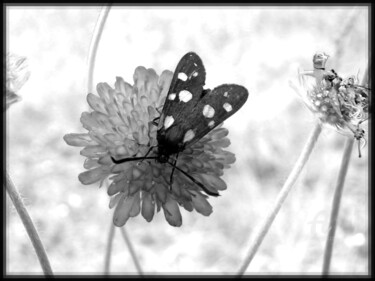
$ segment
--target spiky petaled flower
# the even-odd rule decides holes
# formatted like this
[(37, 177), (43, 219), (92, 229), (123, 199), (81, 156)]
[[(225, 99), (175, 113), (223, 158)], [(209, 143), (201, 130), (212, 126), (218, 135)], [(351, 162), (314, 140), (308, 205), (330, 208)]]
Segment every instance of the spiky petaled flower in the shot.
[(320, 120), (323, 124), (327, 124), (335, 127), (341, 133), (354, 135), (359, 140), (363, 138), (365, 131), (358, 126), (364, 121), (368, 119), (369, 109), (369, 89), (365, 86), (358, 86), (358, 79), (354, 76), (344, 79), (337, 75), (334, 70), (329, 71), (325, 70), (325, 64), (328, 58), (327, 54), (319, 53), (313, 57), (314, 70), (301, 72), (299, 75), (299, 85), (292, 84), (292, 86), (302, 98), (307, 106)]
[[(91, 184), (99, 181), (101, 186), (106, 177), (112, 181), (108, 188), (108, 194), (112, 197), (110, 201), (110, 208), (116, 207), (114, 214), (114, 225), (123, 226), (130, 217), (135, 217), (140, 213), (149, 222), (153, 219), (154, 213), (163, 209), (167, 222), (173, 226), (181, 226), (182, 219), (179, 207), (181, 206), (188, 211), (195, 210), (203, 215), (207, 216), (212, 213), (212, 208), (207, 200), (208, 196), (202, 193), (200, 187), (179, 171), (174, 170), (173, 184), (170, 189), (170, 177), (173, 166), (152, 160), (126, 162), (121, 164), (114, 164), (110, 157), (120, 159), (144, 156), (151, 146), (157, 146), (157, 127), (152, 122), (159, 114), (162, 109), (173, 75), (172, 71), (164, 71), (159, 77), (154, 70), (137, 67), (134, 74), (134, 86), (127, 83), (121, 78), (117, 76), (114, 89), (105, 83), (98, 83), (97, 90), (99, 97), (93, 94), (88, 94), (87, 100), (93, 112), (82, 112), (81, 121), (88, 133), (64, 135), (64, 139), (69, 145), (85, 147), (81, 150), (81, 155), (87, 157), (83, 167), (89, 170), (79, 174), (79, 180), (84, 184)], [(227, 136), (228, 130), (219, 126), (210, 132), (200, 140), (179, 154), (178, 166), (209, 189), (214, 190), (226, 190), (226, 183), (220, 178), (223, 174), (223, 169), (228, 167), (235, 162), (234, 154), (223, 149), (229, 146), (230, 142)], [(157, 150), (153, 148), (152, 153), (156, 154)]]
[(6, 98), (5, 96), (6, 101), (4, 104), (5, 107), (4, 110), (9, 108), (10, 105), (17, 102), (21, 99), (17, 92), (19, 91), (29, 78), (30, 74), (26, 57), (22, 57), (8, 52), (4, 61), (6, 62), (4, 66), (4, 73), (6, 73), (5, 87), (6, 91), (5, 90)]

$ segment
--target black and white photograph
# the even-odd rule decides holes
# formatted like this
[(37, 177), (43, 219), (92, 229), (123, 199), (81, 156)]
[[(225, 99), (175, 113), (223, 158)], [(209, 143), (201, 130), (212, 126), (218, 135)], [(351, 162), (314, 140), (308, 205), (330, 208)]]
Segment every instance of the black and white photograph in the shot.
[(363, 277), (371, 275), (371, 200), (369, 171), (371, 155), (371, 7), (370, 3), (294, 4), (150, 4), (3, 4), (3, 265), (3, 277), (100, 276), (135, 277), (160, 276), (225, 277), (346, 276)]

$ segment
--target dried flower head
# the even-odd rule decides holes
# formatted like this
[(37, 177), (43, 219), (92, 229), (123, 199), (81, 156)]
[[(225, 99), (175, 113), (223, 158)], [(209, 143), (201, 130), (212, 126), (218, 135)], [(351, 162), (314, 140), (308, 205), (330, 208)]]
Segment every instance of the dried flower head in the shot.
[(6, 97), (5, 109), (8, 109), (10, 105), (17, 102), (21, 99), (17, 92), (19, 91), (29, 78), (30, 74), (28, 67), (27, 59), (24, 57), (18, 56), (14, 54), (8, 53), (6, 56), (6, 65), (4, 65), (4, 71), (6, 74), (5, 88), (6, 90), (5, 95), (6, 93)]
[[(81, 121), (88, 133), (64, 135), (64, 139), (69, 145), (85, 147), (81, 150), (81, 155), (87, 157), (83, 167), (89, 170), (79, 174), (79, 180), (84, 184), (91, 184), (99, 181), (101, 186), (106, 177), (112, 181), (108, 188), (108, 194), (112, 197), (110, 201), (110, 208), (116, 207), (114, 214), (114, 225), (123, 226), (130, 217), (135, 217), (140, 213), (149, 222), (153, 219), (154, 213), (163, 209), (167, 222), (173, 226), (181, 226), (182, 219), (179, 207), (181, 206), (189, 211), (195, 210), (206, 216), (212, 214), (212, 208), (207, 200), (208, 196), (202, 193), (200, 187), (178, 170), (174, 170), (173, 183), (170, 189), (170, 177), (172, 170), (172, 166), (164, 163), (160, 163), (154, 160), (133, 161), (115, 165), (111, 158), (121, 159), (133, 157), (143, 157), (151, 147), (157, 145), (157, 128), (153, 122), (161, 110), (173, 76), (172, 71), (164, 71), (159, 78), (154, 70), (137, 67), (134, 74), (134, 86), (128, 84), (121, 78), (117, 76), (114, 89), (105, 83), (98, 83), (97, 90), (99, 97), (93, 94), (88, 94), (87, 100), (93, 112), (82, 112)], [(210, 132), (200, 140), (179, 154), (178, 167), (211, 190), (226, 190), (226, 183), (220, 178), (223, 174), (223, 169), (228, 167), (235, 162), (234, 154), (224, 150), (231, 143), (227, 137), (228, 130), (219, 126)], [(155, 149), (150, 152), (151, 157), (156, 154)]]
[(292, 86), (304, 101), (306, 105), (320, 120), (323, 124), (327, 124), (335, 127), (341, 133), (354, 135), (357, 140), (362, 139), (364, 135), (364, 130), (358, 127), (362, 122), (368, 119), (369, 107), (369, 89), (365, 86), (359, 86), (358, 77), (352, 76), (345, 79), (341, 78), (334, 70), (329, 71), (325, 70), (325, 66), (328, 56), (323, 53), (317, 53), (313, 59), (314, 70), (310, 71), (304, 71), (299, 74), (299, 86), (292, 84)]

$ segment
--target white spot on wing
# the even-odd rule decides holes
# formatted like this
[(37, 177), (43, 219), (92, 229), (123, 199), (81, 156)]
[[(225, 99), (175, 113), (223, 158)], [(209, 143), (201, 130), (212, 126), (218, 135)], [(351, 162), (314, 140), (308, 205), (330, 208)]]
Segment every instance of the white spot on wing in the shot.
[(211, 129), (214, 125), (215, 123), (212, 119), (208, 124), (208, 125)]
[(183, 81), (186, 81), (188, 77), (187, 76), (185, 73), (181, 72), (178, 74), (178, 78)]
[(224, 97), (227, 97), (228, 96), (228, 92), (225, 92), (224, 95)]
[(193, 130), (189, 130), (185, 133), (183, 141), (184, 143), (189, 141), (193, 139), (195, 135), (195, 134)]
[(173, 116), (166, 116), (164, 122), (164, 128), (167, 129), (174, 123), (174, 119)]
[(214, 116), (215, 112), (214, 108), (209, 105), (205, 105), (203, 109), (203, 115), (207, 118), (212, 118)]
[(223, 106), (224, 109), (228, 112), (232, 111), (232, 106), (228, 103), (224, 103)]
[(184, 102), (186, 103), (187, 102), (191, 100), (192, 99), (192, 95), (189, 91), (185, 90), (181, 90), (183, 91), (180, 91), (179, 95), (179, 99)]
[(174, 100), (176, 96), (176, 94), (175, 93), (171, 93), (168, 97), (169, 100)]
[(193, 78), (194, 77), (198, 76), (198, 72), (194, 72), (193, 74)]

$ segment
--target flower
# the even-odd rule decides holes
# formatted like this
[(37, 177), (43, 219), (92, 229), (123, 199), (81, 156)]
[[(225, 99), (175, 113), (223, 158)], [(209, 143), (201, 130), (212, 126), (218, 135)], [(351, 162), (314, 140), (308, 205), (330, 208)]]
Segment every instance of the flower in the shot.
[[(182, 219), (179, 207), (181, 206), (188, 211), (195, 210), (205, 216), (212, 214), (212, 207), (207, 200), (208, 196), (202, 193), (201, 188), (176, 168), (173, 175), (173, 183), (170, 189), (170, 178), (172, 171), (172, 165), (148, 159), (115, 164), (111, 158), (120, 159), (136, 157), (144, 157), (152, 146), (157, 146), (157, 127), (153, 122), (161, 111), (173, 76), (172, 71), (164, 71), (159, 77), (153, 69), (147, 69), (143, 67), (137, 67), (134, 74), (134, 86), (130, 85), (121, 78), (117, 76), (114, 89), (105, 83), (99, 83), (96, 88), (99, 96), (89, 93), (87, 99), (92, 111), (82, 113), (81, 122), (88, 133), (74, 134), (66, 134), (63, 139), (70, 145), (84, 147), (80, 153), (87, 158), (84, 163), (84, 168), (89, 169), (79, 175), (79, 180), (84, 184), (91, 184), (100, 181), (100, 187), (106, 178), (112, 180), (107, 190), (110, 197), (110, 208), (116, 207), (113, 220), (116, 226), (123, 226), (130, 217), (135, 217), (140, 213), (149, 222), (153, 219), (154, 213), (163, 209), (166, 220), (171, 226), (181, 226)], [(223, 149), (229, 146), (230, 142), (227, 136), (228, 130), (218, 126), (197, 142), (180, 153), (178, 158), (177, 167), (182, 170), (201, 183), (208, 189), (214, 191), (226, 189), (226, 183), (220, 178), (223, 174), (223, 169), (228, 167), (235, 162), (234, 154)], [(157, 156), (157, 149), (151, 149), (149, 156)]]
[(17, 102), (21, 99), (17, 92), (19, 91), (29, 78), (30, 72), (28, 68), (27, 59), (24, 57), (18, 56), (14, 54), (8, 53), (6, 56), (6, 65), (4, 65), (4, 72), (6, 72), (6, 79), (5, 83), (6, 93), (6, 98), (5, 109), (8, 109), (10, 105)]
[(328, 55), (321, 53), (316, 53), (313, 58), (314, 70), (310, 71), (304, 71), (299, 73), (299, 86), (291, 83), (292, 86), (303, 100), (306, 105), (319, 119), (323, 124), (327, 124), (333, 126), (340, 132), (347, 134), (353, 134), (357, 140), (362, 139), (364, 135), (364, 130), (358, 127), (361, 123), (368, 119), (369, 95), (369, 88), (358, 85), (358, 77), (352, 76), (345, 79), (341, 78), (334, 70), (329, 71), (325, 70), (325, 64), (328, 59)]

